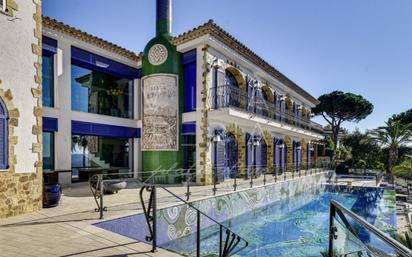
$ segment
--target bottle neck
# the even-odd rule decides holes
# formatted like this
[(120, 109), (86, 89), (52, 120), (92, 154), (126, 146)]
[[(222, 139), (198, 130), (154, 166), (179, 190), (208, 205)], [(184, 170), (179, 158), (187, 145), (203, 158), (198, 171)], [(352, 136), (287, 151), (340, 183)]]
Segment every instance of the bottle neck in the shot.
[(164, 36), (168, 37), (171, 35), (171, 31), (172, 9), (172, 5), (171, 0), (156, 0), (156, 36)]

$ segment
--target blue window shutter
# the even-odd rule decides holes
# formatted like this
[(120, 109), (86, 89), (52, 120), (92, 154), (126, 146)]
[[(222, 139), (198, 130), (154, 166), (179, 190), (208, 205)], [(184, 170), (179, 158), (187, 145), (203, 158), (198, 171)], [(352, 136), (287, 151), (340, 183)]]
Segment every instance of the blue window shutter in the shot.
[(7, 109), (3, 101), (1, 99), (0, 101), (0, 169), (7, 169), (8, 167), (8, 114)]

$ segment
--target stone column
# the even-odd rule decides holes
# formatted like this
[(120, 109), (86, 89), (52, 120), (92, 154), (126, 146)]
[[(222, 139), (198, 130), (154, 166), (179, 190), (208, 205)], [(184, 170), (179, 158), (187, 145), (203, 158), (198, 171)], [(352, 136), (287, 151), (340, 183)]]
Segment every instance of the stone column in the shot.
[(263, 139), (265, 140), (267, 147), (267, 169), (268, 167), (267, 173), (274, 173), (274, 168), (273, 164), (274, 160), (274, 150), (273, 152), (274, 147), (273, 143), (273, 139), (269, 132), (268, 131), (264, 131), (263, 134)]
[(286, 148), (287, 158), (287, 170), (290, 170), (291, 165), (293, 162), (293, 146), (291, 138), (288, 136), (287, 135), (284, 139), (284, 143)]
[(307, 142), (303, 139), (301, 140), (302, 154), (302, 161), (303, 167), (301, 168), (306, 168), (307, 164), (308, 164), (307, 153), (308, 149), (307, 146)]

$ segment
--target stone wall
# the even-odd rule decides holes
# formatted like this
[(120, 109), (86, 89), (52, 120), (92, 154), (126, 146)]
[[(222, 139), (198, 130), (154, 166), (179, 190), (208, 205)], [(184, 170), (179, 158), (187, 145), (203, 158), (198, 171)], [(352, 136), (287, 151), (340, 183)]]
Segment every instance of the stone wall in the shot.
[(41, 174), (31, 173), (10, 173), (6, 174), (2, 173), (0, 175), (0, 218), (4, 218), (21, 214), (38, 210), (42, 208), (42, 191)]
[(199, 164), (200, 168), (200, 184), (205, 185), (212, 184), (212, 167), (210, 163), (207, 159), (208, 143), (208, 110), (207, 105), (208, 83), (208, 76), (210, 72), (208, 65), (207, 55), (209, 46), (205, 45), (202, 49), (203, 53), (202, 66), (203, 71), (202, 72), (202, 107), (201, 130), (201, 134), (202, 140), (199, 144), (198, 147), (200, 154), (200, 160)]
[[(8, 168), (0, 171), (0, 218), (3, 218), (37, 210), (42, 207), (42, 125), (41, 80), (42, 76), (41, 63), (42, 49), (41, 45), (42, 33), (41, 0), (13, 0), (7, 2), (8, 11), (0, 14), (0, 33), (6, 40), (0, 41), (0, 48), (4, 50), (0, 60), (0, 97), (4, 102), (7, 108), (9, 118), (8, 127)], [(9, 21), (11, 16), (20, 18), (14, 22)]]
[(274, 166), (273, 164), (274, 160), (274, 153), (273, 148), (274, 150), (273, 138), (268, 131), (264, 131), (263, 134), (263, 139), (265, 140), (267, 147), (267, 173), (274, 173)]

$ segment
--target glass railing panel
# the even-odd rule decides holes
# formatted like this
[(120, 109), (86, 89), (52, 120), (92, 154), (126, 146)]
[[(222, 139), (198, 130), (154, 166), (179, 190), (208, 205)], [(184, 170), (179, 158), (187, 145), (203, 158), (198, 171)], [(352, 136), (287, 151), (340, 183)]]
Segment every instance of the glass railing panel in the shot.
[(389, 235), (394, 232), (394, 228), (389, 226), (383, 231), (377, 228), (373, 224), (377, 222), (385, 222), (381, 220), (372, 221), (372, 225), (370, 219), (367, 221), (363, 218), (357, 215), (350, 210), (335, 201), (331, 201), (331, 214), (336, 216), (332, 218), (333, 227), (332, 227), (331, 232), (332, 244), (333, 256), (352, 256), (347, 254), (356, 254), (353, 256), (387, 257), (408, 257), (412, 256), (412, 251), (401, 244)]
[(360, 240), (344, 225), (337, 219), (333, 217), (333, 225), (335, 229), (333, 243), (333, 256), (368, 256), (367, 254), (368, 250), (366, 245)]

